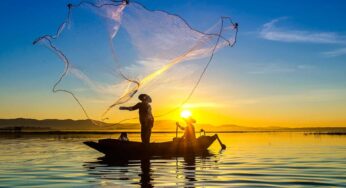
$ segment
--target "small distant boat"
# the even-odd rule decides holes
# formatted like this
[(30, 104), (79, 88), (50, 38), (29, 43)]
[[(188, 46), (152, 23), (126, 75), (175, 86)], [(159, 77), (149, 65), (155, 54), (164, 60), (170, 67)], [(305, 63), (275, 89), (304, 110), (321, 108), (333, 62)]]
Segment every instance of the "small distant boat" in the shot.
[(156, 143), (144, 144), (140, 142), (127, 141), (123, 141), (116, 139), (102, 139), (97, 142), (91, 141), (87, 141), (83, 143), (88, 146), (108, 156), (122, 157), (139, 156), (170, 156), (193, 155), (202, 155), (207, 152), (207, 150), (212, 143), (216, 140), (219, 140), (223, 150), (226, 148), (219, 139), (217, 134), (211, 136), (201, 136), (196, 139), (196, 142), (187, 142), (183, 139), (179, 138), (175, 138), (171, 141)]

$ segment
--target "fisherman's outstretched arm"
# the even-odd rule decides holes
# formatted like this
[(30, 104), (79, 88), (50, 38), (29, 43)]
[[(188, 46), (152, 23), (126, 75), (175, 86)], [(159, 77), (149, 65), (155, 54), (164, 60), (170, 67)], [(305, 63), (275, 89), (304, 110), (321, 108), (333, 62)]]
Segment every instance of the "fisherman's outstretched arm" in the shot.
[(136, 110), (138, 109), (140, 104), (138, 102), (136, 105), (128, 107), (124, 107), (124, 106), (119, 107), (119, 110), (127, 110), (131, 111)]
[(176, 122), (177, 128), (178, 126), (181, 130), (185, 130), (185, 128), (180, 125), (179, 122)]

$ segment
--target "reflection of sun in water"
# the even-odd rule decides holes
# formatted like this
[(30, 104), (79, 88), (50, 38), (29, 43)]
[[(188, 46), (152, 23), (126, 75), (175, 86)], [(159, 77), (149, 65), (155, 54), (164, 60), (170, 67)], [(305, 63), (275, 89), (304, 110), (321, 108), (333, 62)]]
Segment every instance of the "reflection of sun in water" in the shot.
[(191, 111), (190, 111), (186, 109), (182, 111), (180, 115), (182, 118), (187, 118), (191, 116), (192, 115)]

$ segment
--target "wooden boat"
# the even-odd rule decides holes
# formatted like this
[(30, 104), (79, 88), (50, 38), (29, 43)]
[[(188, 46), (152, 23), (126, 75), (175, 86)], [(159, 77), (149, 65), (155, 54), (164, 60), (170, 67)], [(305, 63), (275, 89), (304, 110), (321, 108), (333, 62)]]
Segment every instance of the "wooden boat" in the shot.
[(219, 139), (217, 134), (211, 136), (201, 136), (197, 138), (195, 142), (187, 142), (183, 139), (179, 138), (175, 138), (171, 141), (156, 143), (144, 144), (140, 142), (123, 141), (116, 139), (102, 139), (97, 142), (91, 141), (87, 141), (83, 143), (88, 146), (108, 156), (122, 157), (135, 156), (169, 156), (192, 155), (201, 155), (206, 152), (208, 148), (215, 140), (219, 140), (220, 144), (224, 150), (226, 146), (222, 144)]

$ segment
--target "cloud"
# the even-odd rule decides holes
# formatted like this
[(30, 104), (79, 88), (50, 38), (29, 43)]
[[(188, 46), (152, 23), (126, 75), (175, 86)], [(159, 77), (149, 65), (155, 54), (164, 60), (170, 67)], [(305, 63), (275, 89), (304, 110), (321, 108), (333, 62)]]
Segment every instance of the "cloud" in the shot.
[(244, 105), (250, 105), (257, 104), (255, 105), (264, 104), (268, 104), (273, 103), (271, 104), (296, 103), (315, 103), (322, 102), (341, 101), (345, 101), (345, 99), (346, 89), (342, 88), (320, 88), (322, 89), (317, 89), (298, 91), (294, 93), (281, 94), (277, 95), (265, 96), (253, 98), (246, 98), (235, 100), (232, 103), (239, 106)]
[(306, 64), (292, 65), (281, 63), (276, 63), (264, 64), (260, 63), (262, 64), (252, 64), (250, 65), (251, 69), (248, 73), (251, 74), (276, 74), (287, 73), (291, 73), (299, 71), (303, 71), (310, 70), (314, 68), (314, 66)]
[(297, 102), (313, 102), (311, 103), (320, 102), (340, 101), (345, 101), (345, 97), (346, 89), (342, 88), (322, 88), (320, 89), (305, 90), (296, 93), (273, 96), (264, 98), (263, 101), (270, 102), (268, 101), (277, 102), (285, 102), (290, 103), (294, 101)]
[(310, 43), (333, 44), (345, 44), (346, 42), (346, 37), (338, 34), (334, 32), (320, 32), (301, 30), (296, 30), (281, 28), (277, 27), (278, 23), (283, 20), (287, 19), (287, 17), (281, 17), (264, 24), (261, 29), (259, 34), (261, 38), (268, 40), (286, 42), (293, 42)]
[(346, 48), (341, 48), (339, 49), (333, 50), (331, 51), (323, 52), (323, 55), (327, 57), (336, 57), (346, 55)]

